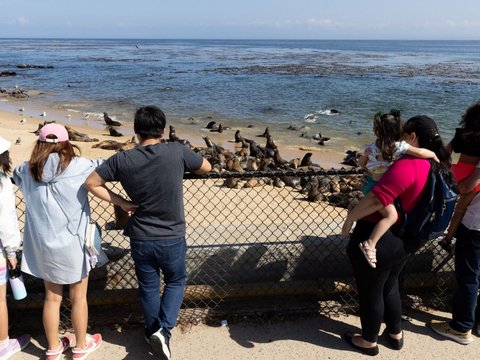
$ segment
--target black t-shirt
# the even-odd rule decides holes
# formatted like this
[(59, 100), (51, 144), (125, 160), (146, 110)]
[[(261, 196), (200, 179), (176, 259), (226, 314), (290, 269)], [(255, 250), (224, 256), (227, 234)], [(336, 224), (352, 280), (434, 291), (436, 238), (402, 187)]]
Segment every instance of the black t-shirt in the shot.
[(478, 134), (474, 132), (466, 130), (462, 128), (457, 128), (454, 137), (451, 142), (452, 150), (456, 153), (461, 153), (466, 155), (480, 157), (480, 147), (478, 144), (479, 141)]
[(185, 222), (183, 200), (183, 173), (197, 170), (201, 167), (203, 160), (201, 156), (190, 149), (179, 143), (161, 143), (147, 146), (140, 146), (134, 149), (118, 153), (111, 157), (96, 169), (100, 177), (107, 181), (119, 181), (134, 204), (139, 206), (125, 227), (124, 234), (134, 239), (145, 240), (170, 239), (185, 236)]

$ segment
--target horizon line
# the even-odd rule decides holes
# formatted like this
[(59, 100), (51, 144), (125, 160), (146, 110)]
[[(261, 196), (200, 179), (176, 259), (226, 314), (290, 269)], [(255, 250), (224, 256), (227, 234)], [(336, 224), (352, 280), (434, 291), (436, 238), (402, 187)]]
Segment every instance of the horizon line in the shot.
[(173, 41), (171, 40), (180, 41), (216, 41), (480, 41), (480, 39), (466, 39), (462, 38), (454, 39), (439, 39), (417, 38), (419, 39), (411, 38), (393, 38), (389, 39), (373, 38), (320, 38), (316, 39), (306, 38), (186, 38), (154, 38), (132, 37), (0, 37), (3, 40), (162, 40)]

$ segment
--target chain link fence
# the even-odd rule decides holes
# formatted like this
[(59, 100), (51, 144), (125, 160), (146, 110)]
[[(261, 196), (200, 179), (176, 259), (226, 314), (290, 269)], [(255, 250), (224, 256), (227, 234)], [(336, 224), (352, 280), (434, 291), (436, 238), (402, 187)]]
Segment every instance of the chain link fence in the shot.
[[(184, 180), (184, 198), (187, 227), (187, 270), (188, 276), (184, 302), (180, 316), (180, 323), (196, 323), (208, 317), (236, 313), (245, 310), (235, 306), (246, 300), (255, 305), (249, 309), (275, 309), (281, 306), (284, 311), (298, 309), (299, 299), (306, 299), (323, 314), (334, 315), (340, 312), (357, 311), (358, 300), (350, 264), (346, 255), (346, 240), (341, 235), (341, 228), (349, 207), (359, 199), (362, 173), (355, 170), (324, 170), (259, 172), (208, 174), (201, 177), (187, 174)], [(101, 225), (103, 233), (103, 247), (110, 260), (108, 264), (91, 272), (89, 288), (89, 303), (91, 307), (98, 305), (121, 305), (137, 303), (137, 282), (129, 248), (129, 240), (121, 233), (126, 216), (110, 204), (91, 197), (92, 218)], [(402, 278), (402, 287), (406, 307), (432, 306), (445, 309), (449, 303), (454, 283), (453, 258), (433, 240), (420, 249), (408, 262)], [(12, 304), (16, 308), (41, 307), (43, 302), (43, 282), (26, 275), (26, 282), (29, 295), (26, 300)], [(23, 231), (25, 206), (21, 193), (17, 190), (17, 207), (20, 224)], [(63, 324), (69, 324), (70, 311), (67, 296), (61, 311)], [(112, 190), (124, 194), (119, 183), (111, 183)]]

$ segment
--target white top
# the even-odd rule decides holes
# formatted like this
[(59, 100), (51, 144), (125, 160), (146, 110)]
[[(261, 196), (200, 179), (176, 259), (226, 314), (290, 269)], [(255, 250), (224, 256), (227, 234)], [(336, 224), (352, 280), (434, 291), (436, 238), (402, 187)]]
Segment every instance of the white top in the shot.
[(17, 251), (21, 244), (21, 237), (19, 229), (15, 203), (15, 195), (12, 183), (9, 177), (8, 177), (2, 172), (0, 172), (0, 239), (1, 245), (7, 252)]
[(364, 154), (368, 159), (366, 166), (367, 170), (372, 174), (381, 175), (385, 173), (390, 165), (401, 157), (407, 152), (410, 147), (410, 145), (404, 141), (395, 142), (396, 149), (393, 155), (391, 163), (390, 161), (381, 160), (382, 156), (381, 152), (375, 144), (376, 143), (370, 144), (365, 146)]
[[(470, 230), (480, 231), (480, 193), (475, 196), (475, 197), (471, 202), (467, 208), (466, 212), (462, 219), (462, 224)], [(480, 161), (477, 165), (477, 168), (480, 168)]]

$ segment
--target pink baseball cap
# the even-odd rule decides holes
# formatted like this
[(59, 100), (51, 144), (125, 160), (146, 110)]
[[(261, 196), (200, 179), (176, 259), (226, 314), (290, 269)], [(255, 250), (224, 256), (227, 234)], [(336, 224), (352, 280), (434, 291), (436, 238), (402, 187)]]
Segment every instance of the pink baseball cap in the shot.
[[(69, 140), (68, 132), (64, 126), (54, 123), (50, 123), (43, 126), (39, 131), (39, 142), (55, 143), (67, 141)], [(50, 135), (53, 135), (57, 138), (46, 138)]]

